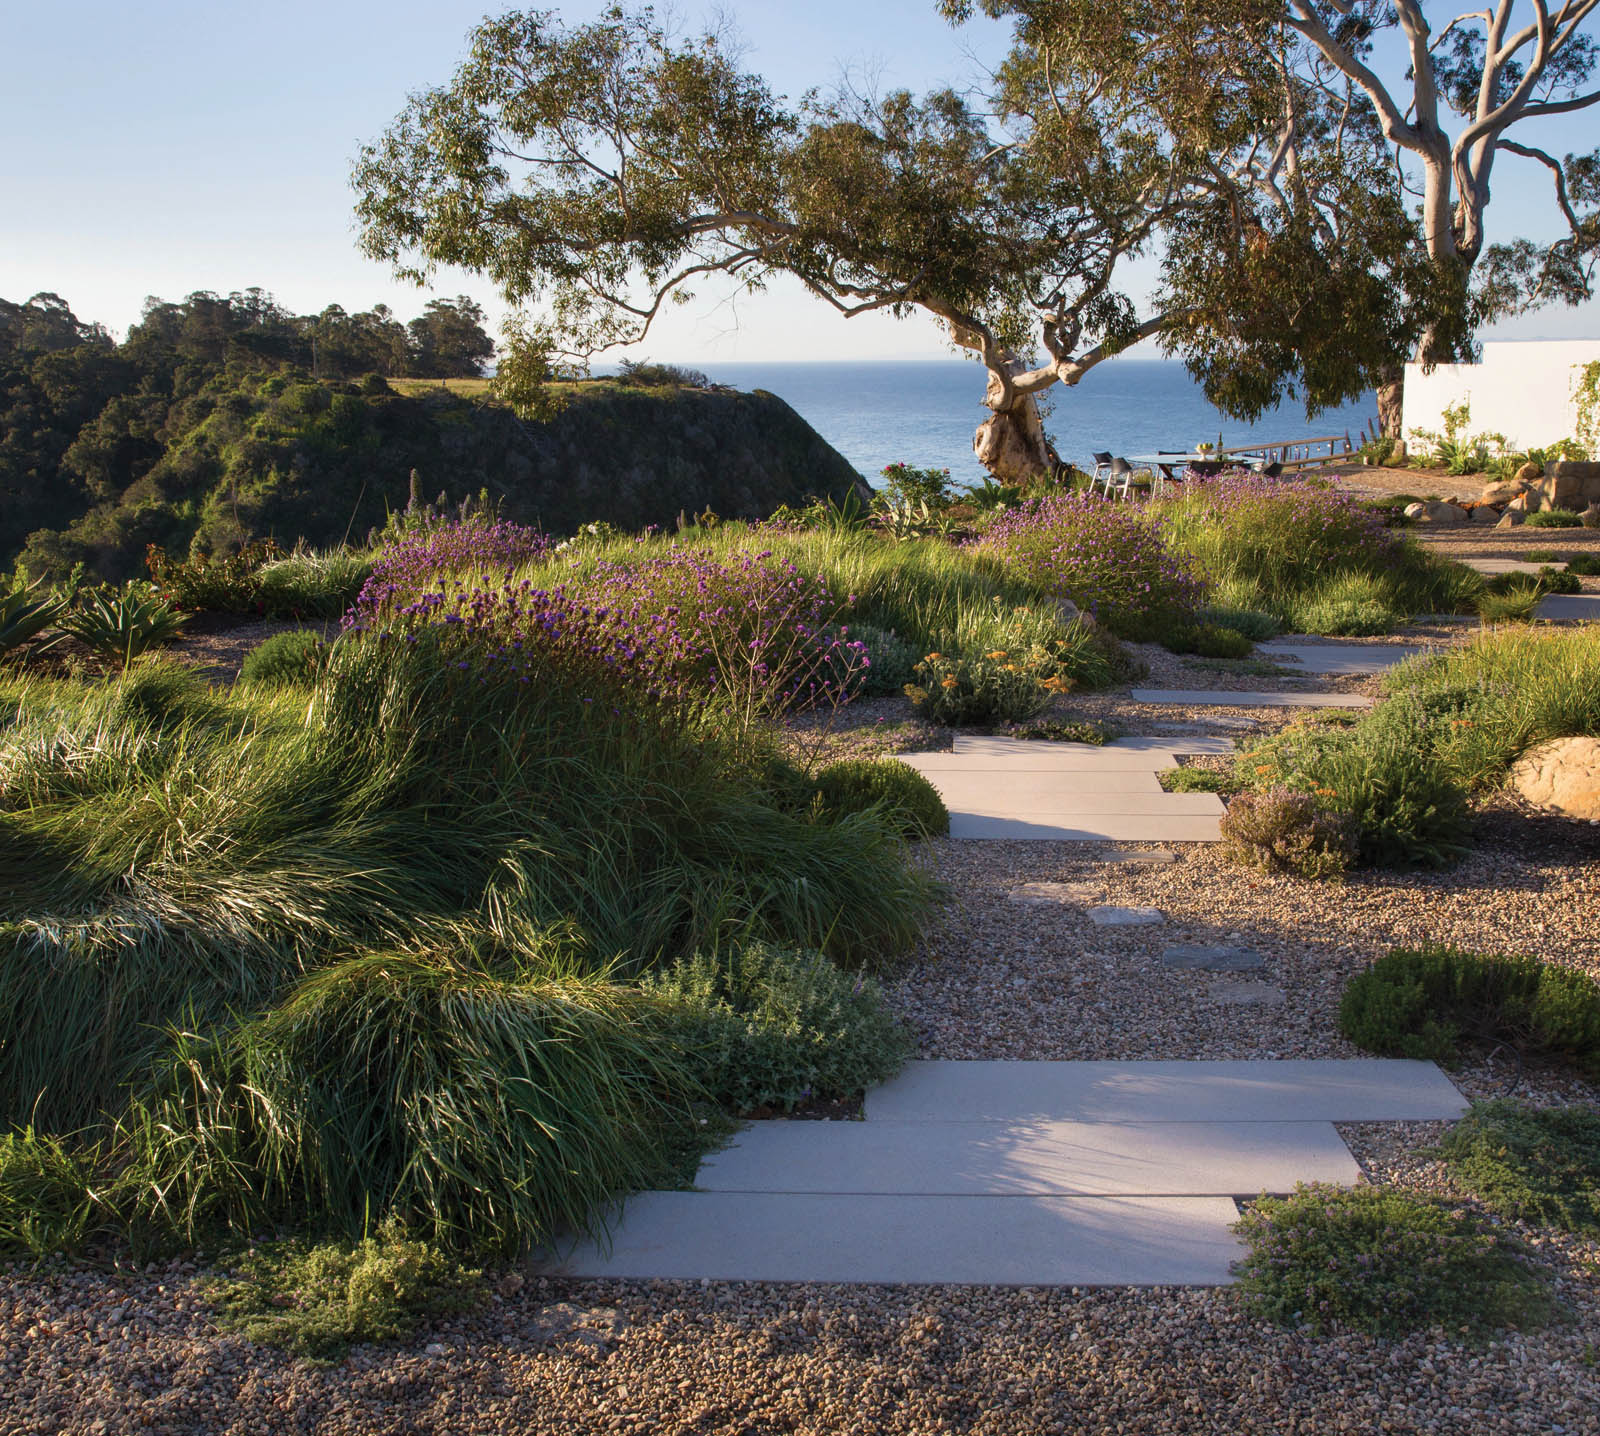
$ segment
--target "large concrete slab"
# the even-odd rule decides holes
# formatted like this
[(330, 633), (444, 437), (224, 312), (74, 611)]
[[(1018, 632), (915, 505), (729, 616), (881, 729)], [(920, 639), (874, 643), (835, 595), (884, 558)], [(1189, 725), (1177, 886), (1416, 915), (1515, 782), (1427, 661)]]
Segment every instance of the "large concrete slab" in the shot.
[(1373, 700), (1363, 695), (1326, 692), (1319, 693), (1168, 689), (1133, 689), (1131, 695), (1134, 700), (1142, 703), (1181, 706), (1344, 708), (1370, 707)]
[(1499, 558), (1466, 558), (1458, 560), (1480, 573), (1492, 576), (1507, 573), (1519, 573), (1537, 575), (1542, 569), (1547, 567), (1565, 571), (1567, 566), (1565, 561), (1542, 564), (1530, 561)]
[(1288, 1122), (1120, 1124), (1053, 1121), (1013, 1123), (873, 1121), (858, 1122), (767, 1121), (750, 1124), (728, 1147), (703, 1160), (695, 1184), (706, 1191), (956, 1195), (1253, 1195), (1291, 1190), (1299, 1180), (1353, 1184), (1360, 1169), (1330, 1122)]
[(589, 1242), (538, 1265), (543, 1274), (609, 1278), (991, 1285), (1220, 1285), (1230, 1282), (1229, 1266), (1243, 1251), (1229, 1230), (1238, 1213), (1229, 1197), (896, 1196), (728, 1192), (652, 1192), (631, 1199), (613, 1229), (610, 1250)]
[(1083, 792), (1042, 781), (1034, 790), (997, 791), (995, 787), (966, 782), (951, 782), (943, 776), (936, 786), (947, 807), (968, 814), (1006, 817), (1047, 815), (1057, 817), (1113, 815), (1170, 816), (1174, 817), (1204, 815), (1220, 816), (1224, 810), (1218, 795), (1207, 793), (1179, 793), (1149, 792)]
[(1295, 670), (1309, 674), (1330, 675), (1372, 674), (1384, 672), (1404, 661), (1430, 651), (1427, 646), (1384, 644), (1358, 645), (1328, 644), (1301, 644), (1281, 640), (1258, 645), (1259, 652), (1268, 658), (1293, 662)]
[(865, 1111), (869, 1121), (1021, 1121), (1062, 1120), (1103, 1122), (1432, 1120), (1458, 1117), (1468, 1104), (1435, 1065), (1427, 1062), (1370, 1058), (1347, 1060), (1090, 1062), (1010, 1061), (912, 1061), (896, 1079), (867, 1093)]
[(1600, 622), (1600, 596), (1578, 594), (1574, 595), (1549, 595), (1541, 600), (1535, 611), (1535, 617), (1543, 620), (1563, 622)]
[(1169, 816), (1105, 815), (1095, 818), (1066, 818), (1052, 823), (1044, 813), (1032, 818), (996, 816), (951, 812), (951, 839), (1012, 841), (1027, 840), (1084, 842), (1091, 841), (1131, 842), (1220, 842), (1220, 818), (1199, 816)]
[(951, 796), (961, 798), (975, 794), (1007, 801), (1021, 801), (1034, 792), (1045, 791), (1058, 795), (1120, 795), (1165, 796), (1154, 770), (1148, 766), (1138, 769), (1119, 768), (1104, 772), (1086, 771), (1065, 772), (1046, 770), (1008, 771), (935, 770), (927, 775), (949, 803)]
[(999, 736), (956, 734), (951, 749), (957, 754), (1024, 755), (1041, 748), (1050, 751), (1088, 755), (1114, 753), (1198, 754), (1203, 753), (1226, 754), (1235, 751), (1231, 740), (1211, 735), (1134, 735), (1120, 737), (1103, 745), (1044, 740), (1023, 740)]
[(1091, 748), (1065, 751), (1065, 745), (1039, 743), (1022, 745), (1024, 751), (1013, 753), (959, 753), (949, 752), (903, 753), (894, 756), (927, 775), (954, 772), (993, 773), (1062, 772), (1153, 772), (1177, 766), (1174, 752), (1111, 751)]

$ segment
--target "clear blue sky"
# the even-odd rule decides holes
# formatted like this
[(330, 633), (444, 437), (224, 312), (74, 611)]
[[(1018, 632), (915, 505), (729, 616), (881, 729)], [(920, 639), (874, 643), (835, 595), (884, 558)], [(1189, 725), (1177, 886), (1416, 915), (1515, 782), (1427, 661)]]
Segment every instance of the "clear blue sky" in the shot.
[[(401, 285), (356, 252), (348, 176), (358, 145), (379, 135), (413, 90), (445, 82), (465, 51), (465, 35), (485, 13), (484, 0), (286, 1), (269, 7), (153, 0), (141, 7), (96, 0), (50, 5), (0, 0), (0, 41), (7, 55), (7, 83), (0, 95), (0, 295), (17, 301), (43, 289), (61, 293), (80, 315), (122, 331), (136, 319), (147, 294), (175, 300), (198, 288), (224, 293), (259, 284), (296, 312), (388, 302), (403, 318), (418, 313), (429, 294)], [(973, 60), (997, 57), (1004, 33), (986, 21), (955, 32), (937, 17), (933, 0), (734, 0), (722, 7), (748, 42), (748, 63), (785, 94), (833, 84), (845, 66), (877, 74), (882, 85), (917, 89), (970, 79)], [(686, 361), (937, 356), (949, 352), (931, 321), (840, 320), (792, 289), (781, 287), (733, 307), (712, 292), (671, 318), (645, 347), (653, 357)], [(1600, 335), (1600, 305), (1578, 311), (1550, 310), (1509, 327), (1507, 337)], [(1507, 171), (1497, 174), (1494, 213), (1507, 223), (1543, 203), (1543, 191)], [(1546, 141), (1559, 148), (1590, 148), (1600, 117), (1552, 123)], [(472, 294), (498, 317), (491, 287), (468, 277), (445, 274), (434, 292)], [(571, 21), (589, 18), (604, 8), (600, 0), (573, 0), (557, 7)], [(697, 0), (678, 7), (690, 27), (709, 15)]]

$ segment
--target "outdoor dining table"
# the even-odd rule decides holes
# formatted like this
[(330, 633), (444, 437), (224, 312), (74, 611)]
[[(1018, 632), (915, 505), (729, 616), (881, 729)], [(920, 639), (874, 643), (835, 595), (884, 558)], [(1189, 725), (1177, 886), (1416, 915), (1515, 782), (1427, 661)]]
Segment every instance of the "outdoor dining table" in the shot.
[(1176, 482), (1180, 479), (1175, 471), (1181, 468), (1186, 472), (1191, 467), (1203, 468), (1208, 472), (1214, 472), (1224, 462), (1218, 454), (1180, 451), (1172, 452), (1162, 451), (1155, 454), (1133, 455), (1126, 456), (1127, 462), (1131, 465), (1150, 469), (1160, 474), (1164, 480)]

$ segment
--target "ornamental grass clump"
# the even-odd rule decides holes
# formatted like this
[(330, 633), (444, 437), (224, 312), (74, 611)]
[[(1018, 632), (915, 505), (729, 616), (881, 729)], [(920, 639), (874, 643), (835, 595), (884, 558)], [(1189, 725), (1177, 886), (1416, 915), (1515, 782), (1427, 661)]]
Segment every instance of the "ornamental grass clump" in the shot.
[(898, 759), (855, 759), (832, 763), (818, 772), (815, 780), (820, 813), (834, 816), (876, 809), (899, 831), (911, 839), (946, 835), (949, 830), (949, 814), (935, 787), (918, 771)]
[(1125, 505), (1088, 494), (1076, 493), (1032, 500), (1002, 515), (987, 529), (978, 551), (999, 561), (1004, 567), (1051, 597), (1070, 599), (1121, 637), (1133, 640), (1159, 639), (1171, 626), (1190, 622), (1201, 597), (1202, 585), (1188, 561), (1167, 548), (1158, 525)]
[(1248, 1207), (1234, 1228), (1249, 1250), (1235, 1266), (1238, 1295), (1248, 1309), (1272, 1321), (1320, 1332), (1343, 1327), (1389, 1338), (1437, 1326), (1454, 1333), (1481, 1336), (1506, 1327), (1529, 1329), (1546, 1323), (1555, 1307), (1544, 1281), (1524, 1262), (1509, 1238), (1467, 1210), (1384, 1188), (1300, 1184), (1289, 1198), (1260, 1197)]

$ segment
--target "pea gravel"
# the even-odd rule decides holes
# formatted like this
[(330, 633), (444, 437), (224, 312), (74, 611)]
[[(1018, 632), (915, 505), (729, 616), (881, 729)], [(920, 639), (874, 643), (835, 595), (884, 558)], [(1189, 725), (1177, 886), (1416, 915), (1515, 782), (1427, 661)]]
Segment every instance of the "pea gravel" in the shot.
[[(1600, 1433), (1600, 1243), (1518, 1229), (1571, 1315), (1563, 1324), (1474, 1347), (1439, 1329), (1393, 1342), (1348, 1333), (1319, 1337), (1252, 1319), (1227, 1290), (948, 1288), (528, 1281), (509, 1270), (483, 1309), (322, 1369), (216, 1331), (197, 1284), (211, 1269), (188, 1261), (155, 1268), (68, 1266), (0, 1275), (0, 1433), (496, 1433), (684, 1433), (765, 1436), (769, 1433), (1149, 1433)], [(1358, 875), (1340, 886), (1255, 874), (1228, 865), (1214, 846), (1171, 844), (1173, 864), (1104, 864), (1093, 845), (929, 842), (920, 851), (950, 894), (916, 954), (884, 975), (888, 999), (932, 1058), (1171, 1058), (1356, 1056), (1332, 1020), (1345, 978), (1391, 944), (1438, 940), (1531, 952), (1600, 975), (1600, 933), (1592, 919), (1600, 827), (1550, 819), (1500, 797), (1481, 815), (1478, 851), (1441, 875)], [(1369, 1180), (1460, 1198), (1442, 1164), (1428, 1155), (1442, 1123), (1344, 1125), (1341, 1129)], [(914, 721), (902, 699), (870, 704), (819, 742), (829, 756), (948, 746), (949, 734)], [(1594, 1101), (1600, 1094), (1568, 1075), (1487, 1056), (1454, 1074), (1469, 1097), (1514, 1090), (1536, 1102)], [(1265, 970), (1239, 976), (1164, 969), (1160, 949), (1181, 942), (1249, 945), (1267, 957)], [(1109, 696), (1071, 699), (1060, 717), (1105, 717), (1136, 733), (1194, 717)], [(1083, 909), (1093, 899), (1162, 911), (1160, 927), (1095, 929)], [(1008, 900), (1027, 882), (1080, 883), (1073, 902), (1040, 905)], [(1160, 683), (1190, 682), (1188, 663), (1151, 652)], [(1280, 716), (1222, 709), (1207, 716), (1277, 727)], [(1276, 680), (1240, 674), (1234, 687), (1261, 687)]]

